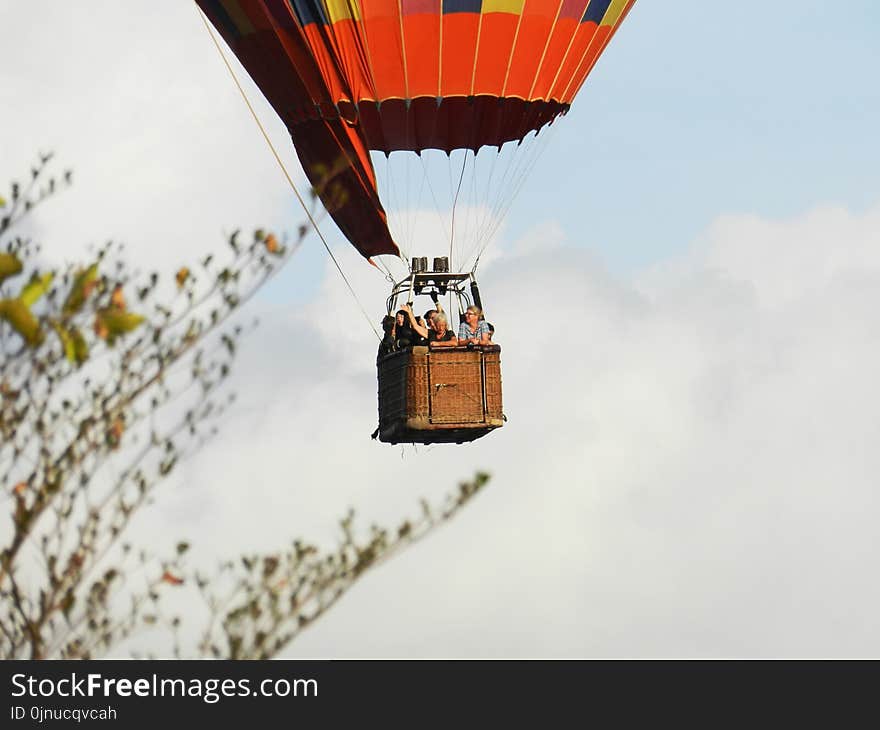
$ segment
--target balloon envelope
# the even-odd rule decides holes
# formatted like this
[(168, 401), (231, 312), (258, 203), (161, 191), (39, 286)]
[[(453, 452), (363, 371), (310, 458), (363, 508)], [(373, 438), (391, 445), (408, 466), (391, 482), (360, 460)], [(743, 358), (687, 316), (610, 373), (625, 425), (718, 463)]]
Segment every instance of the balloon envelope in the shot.
[(305, 172), (342, 232), (363, 255), (398, 254), (378, 194), (369, 151), (473, 150), (523, 139), (565, 112), (635, 0), (196, 0), (288, 127)]

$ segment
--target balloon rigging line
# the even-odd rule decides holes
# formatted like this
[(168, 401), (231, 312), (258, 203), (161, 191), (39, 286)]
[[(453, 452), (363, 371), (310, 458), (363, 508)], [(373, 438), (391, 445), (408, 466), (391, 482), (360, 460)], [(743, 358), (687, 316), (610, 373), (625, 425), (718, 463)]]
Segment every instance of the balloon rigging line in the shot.
[(449, 236), (451, 235), (447, 228), (445, 219), (442, 214), (440, 206), (435, 193), (433, 185), (431, 182), (429, 172), (423, 155), (419, 155), (425, 176), (428, 182), (428, 186), (433, 200), (440, 224), (443, 230), (444, 236)]
[(428, 189), (431, 194), (431, 198), (434, 202), (434, 209), (437, 214), (437, 218), (440, 223), (444, 238), (448, 238), (451, 234), (446, 226), (446, 220), (440, 210), (440, 204), (437, 198), (437, 194), (431, 181), (431, 174), (425, 161), (426, 155), (419, 155), (419, 160), (422, 165), (422, 171), (424, 180), (428, 182)]
[(388, 217), (387, 221), (393, 238), (397, 241), (400, 252), (400, 257), (404, 265), (409, 268), (408, 262), (410, 238), (408, 232), (409, 227), (407, 217), (404, 212), (406, 210), (403, 195), (399, 190), (399, 177), (391, 171), (394, 169), (390, 156), (385, 154), (385, 176), (377, 176), (377, 181), (381, 186), (384, 182), (385, 194), (378, 197), (383, 201), (386, 212), (398, 212)]
[[(470, 255), (477, 251), (482, 252), (487, 244), (481, 244), (494, 222), (494, 217), (506, 198), (507, 194), (504, 182), (518, 157), (514, 149), (509, 146), (505, 151), (503, 145), (490, 158), (489, 169), (483, 190), (477, 190), (477, 181), (475, 176), (474, 185), (474, 204), (478, 205), (480, 201), (484, 202), (481, 213), (476, 216), (477, 220), (473, 237), (474, 244), (470, 251)], [(499, 166), (503, 168), (500, 182), (493, 187), (493, 181)], [(480, 257), (479, 252), (474, 258), (474, 265), (471, 271), (475, 272)], [(466, 260), (471, 260), (469, 255)]]
[[(497, 194), (492, 201), (488, 193), (491, 188), (487, 184), (487, 202), (489, 202), (489, 209), (487, 217), (487, 224), (481, 230), (477, 238), (477, 254), (476, 259), (478, 259), (492, 238), (487, 235), (496, 225), (497, 218), (501, 214), (508, 196), (508, 191), (512, 188), (511, 179), (516, 177), (517, 172), (529, 147), (520, 154), (520, 143), (514, 147), (508, 147), (506, 159), (503, 165), (504, 169), (496, 187)], [(504, 154), (500, 150), (499, 155)]]
[[(401, 209), (397, 202), (397, 189), (395, 185), (396, 176), (392, 173), (393, 167), (388, 154), (383, 155), (381, 164), (378, 155), (373, 154), (371, 158), (373, 162), (380, 200), (382, 200), (388, 226), (393, 238), (398, 242), (399, 252), (398, 259), (408, 268), (406, 231), (402, 216), (395, 213)], [(390, 265), (376, 257), (375, 262), (380, 265), (387, 281), (394, 284), (395, 280)], [(384, 167), (384, 173), (380, 174), (380, 165)]]
[(413, 240), (415, 239), (417, 224), (418, 212), (421, 208), (425, 185), (427, 181), (427, 176), (422, 174), (421, 178), (418, 193), (416, 200), (416, 208), (413, 214), (410, 216), (411, 222), (410, 234)]
[(486, 217), (487, 225), (481, 228), (477, 241), (476, 253), (472, 273), (476, 270), (481, 256), (494, 238), (523, 186), (549, 143), (551, 128), (546, 127), (542, 136), (537, 133), (529, 136), (517, 145), (526, 147), (521, 154), (517, 154), (515, 148), (511, 149), (507, 164), (497, 187), (500, 192), (491, 207), (491, 213)]
[(459, 194), (461, 190), (462, 183), (467, 160), (467, 150), (463, 150), (463, 157), (462, 168), (457, 188), (452, 207), (451, 222), (450, 249), (449, 250), (449, 264), (451, 268), (453, 265), (453, 259), (452, 255), (455, 232), (455, 222), (456, 210)]
[[(405, 168), (404, 193), (405, 193), (404, 202), (405, 209), (410, 212), (412, 208), (411, 203), (410, 165), (408, 159)], [(412, 220), (413, 216), (411, 212), (407, 217), (404, 234), (408, 240), (412, 240)], [(409, 127), (407, 127), (407, 143), (409, 140)], [(401, 28), (402, 26), (402, 16), (401, 18)], [(404, 54), (404, 64), (405, 62), (405, 52)]]
[(548, 146), (551, 138), (551, 128), (545, 128), (543, 139), (537, 139), (538, 135), (537, 132), (530, 145), (530, 157), (512, 189), (512, 193), (507, 199), (503, 211), (497, 220), (491, 234), (492, 238), (496, 234), (502, 220), (503, 220), (525, 183), (529, 178), (532, 171)]
[(529, 140), (527, 151), (520, 160), (509, 184), (510, 193), (503, 198), (499, 200), (499, 205), (491, 227), (487, 234), (487, 238), (479, 250), (478, 257), (480, 256), (496, 234), (512, 205), (547, 146), (550, 135), (546, 129), (543, 139), (537, 139), (537, 134)]
[[(479, 197), (477, 193), (478, 172), (477, 163), (477, 151), (474, 154), (474, 173), (471, 177), (470, 193), (469, 204), (466, 211), (466, 235), (465, 242), (475, 240), (475, 235), (471, 232), (478, 230), (480, 216), (482, 212), (479, 205)], [(461, 256), (460, 259), (465, 260), (466, 256)]]
[[(488, 204), (492, 189), (492, 182), (497, 165), (497, 161), (501, 155), (501, 149), (499, 149), (498, 154), (492, 155), (490, 163), (490, 168), (486, 183), (485, 191), (483, 199), (487, 201), (486, 221), (480, 227), (477, 237), (477, 242), (479, 243), (483, 231), (491, 225), (491, 218), (492, 206)], [(476, 268), (476, 264), (479, 259), (478, 255), (475, 262), (474, 269)]]
[[(413, 202), (408, 202), (408, 213), (407, 217), (408, 223), (408, 240), (414, 242), (416, 237), (417, 222), (419, 217), (419, 211), (421, 208), (426, 180), (426, 175), (419, 175), (420, 181), (419, 180), (418, 192)], [(412, 155), (407, 154), (407, 185), (409, 186), (411, 177), (414, 173), (412, 169), (413, 166)]]
[[(500, 149), (498, 155), (494, 156), (485, 190), (486, 211), (484, 213), (482, 222), (477, 229), (474, 236), (474, 246), (470, 254), (476, 252), (473, 271), (475, 271), (477, 262), (486, 246), (486, 242), (481, 244), (486, 234), (493, 226), (495, 217), (500, 211), (506, 198), (509, 185), (507, 181), (511, 172), (521, 161), (522, 155), (517, 154), (517, 149), (508, 147), (506, 156)], [(496, 170), (495, 161), (504, 154), (505, 158), (501, 164), (504, 169), (500, 180), (494, 188), (496, 195), (493, 196), (492, 179)]]
[[(532, 171), (543, 154), (549, 142), (551, 135), (549, 129), (544, 132), (543, 138), (538, 138), (538, 132), (528, 141), (528, 148), (519, 167), (513, 177), (510, 187), (511, 192), (502, 203), (499, 219), (503, 220), (524, 185), (529, 178)], [(490, 235), (494, 235), (498, 228), (497, 222)]]
[(307, 217), (358, 306), (377, 338), (381, 341), (382, 337), (360, 301), (355, 291), (333, 253), (312, 214), (298, 190), (246, 94), (224, 52), (213, 32), (205, 15), (200, 8), (197, 8), (204, 25), (224, 63), (240, 94), (289, 184)]

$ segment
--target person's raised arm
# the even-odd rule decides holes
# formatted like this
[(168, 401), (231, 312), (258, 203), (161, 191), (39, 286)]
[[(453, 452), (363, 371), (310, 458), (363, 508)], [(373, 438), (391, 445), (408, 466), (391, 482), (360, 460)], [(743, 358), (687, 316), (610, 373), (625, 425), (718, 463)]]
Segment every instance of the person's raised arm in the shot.
[(409, 304), (403, 304), (401, 307), (407, 314), (410, 326), (417, 334), (424, 338), (428, 338), (428, 329), (420, 325), (416, 319)]

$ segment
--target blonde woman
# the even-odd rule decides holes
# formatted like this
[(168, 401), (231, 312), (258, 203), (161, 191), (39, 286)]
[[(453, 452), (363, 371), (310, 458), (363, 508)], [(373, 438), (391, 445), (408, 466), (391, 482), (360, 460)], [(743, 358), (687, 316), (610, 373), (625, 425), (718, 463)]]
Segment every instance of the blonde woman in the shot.
[(442, 347), (457, 346), (459, 343), (454, 333), (448, 329), (448, 322), (446, 316), (443, 312), (436, 312), (432, 318), (432, 326), (428, 333), (428, 341), (430, 347)]
[(490, 331), (488, 323), (481, 319), (481, 312), (480, 308), (472, 305), (468, 307), (465, 313), (465, 321), (461, 323), (458, 334), (458, 344), (487, 345), (491, 344), (490, 337)]

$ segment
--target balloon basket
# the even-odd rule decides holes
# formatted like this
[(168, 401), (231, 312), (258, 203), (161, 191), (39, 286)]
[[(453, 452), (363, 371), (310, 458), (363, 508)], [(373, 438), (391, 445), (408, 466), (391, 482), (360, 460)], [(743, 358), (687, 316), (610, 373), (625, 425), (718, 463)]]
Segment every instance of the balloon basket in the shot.
[(500, 361), (500, 345), (470, 347), (449, 347), (432, 350), (426, 347), (415, 347), (380, 357), (377, 363), (378, 376), (379, 440), (386, 443), (465, 443), (484, 436), (503, 425)]

